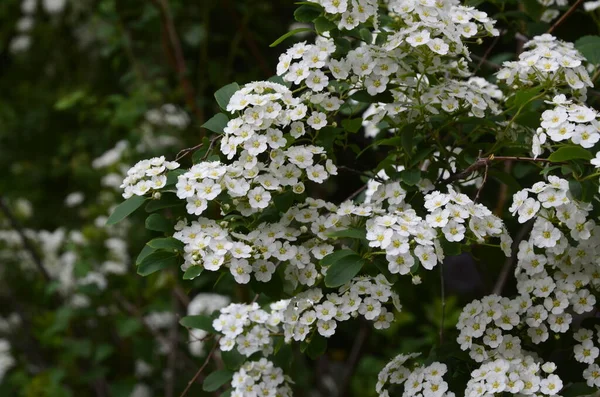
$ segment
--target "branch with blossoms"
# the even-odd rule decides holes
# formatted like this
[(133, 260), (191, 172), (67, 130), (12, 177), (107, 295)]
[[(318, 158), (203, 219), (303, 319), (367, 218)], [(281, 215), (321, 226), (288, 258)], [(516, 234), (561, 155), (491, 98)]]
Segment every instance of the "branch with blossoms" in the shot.
[[(257, 295), (249, 304), (242, 299), (224, 306), (213, 317), (191, 316), (181, 319), (184, 325), (216, 335), (219, 350), (244, 358), (228, 373), (215, 372), (207, 377), (231, 384), (231, 395), (293, 395), (293, 378), (282, 369), (281, 346), (293, 347), (312, 359), (326, 353), (329, 342), (346, 324), (364, 320), (378, 332), (392, 327), (405, 308), (401, 302), (422, 283), (432, 283), (431, 270), (461, 255), (479, 260), (478, 251), (492, 257), (502, 253), (515, 268), (516, 297), (488, 295), (466, 304), (455, 317), (456, 339), (446, 338), (446, 279), (440, 267), (441, 326), (429, 353), (400, 351), (379, 373), (376, 391), (381, 397), (400, 392), (404, 396), (486, 396), (499, 394), (559, 396), (563, 389), (584, 380), (589, 388), (600, 386), (593, 328), (577, 325), (573, 316), (592, 318), (600, 276), (596, 268), (600, 234), (594, 211), (597, 178), (591, 167), (600, 165), (600, 155), (592, 150), (600, 139), (596, 110), (585, 105), (587, 88), (592, 86), (584, 56), (571, 44), (544, 33), (525, 43), (518, 61), (505, 61), (496, 75), (498, 85), (476, 76), (469, 67), (471, 42), (500, 35), (488, 14), (452, 1), (313, 1), (301, 4), (297, 17), (313, 22), (317, 36), (313, 43), (297, 42), (280, 56), (276, 75), (270, 80), (223, 87), (214, 95), (222, 111), (204, 125), (217, 135), (188, 170), (162, 156), (139, 162), (129, 170), (122, 186), (125, 200), (108, 220), (114, 224), (143, 205), (153, 218), (167, 225), (162, 236), (149, 241), (136, 270), (144, 276), (179, 265), (184, 280), (224, 280)], [(542, 171), (516, 192), (507, 213), (496, 216), (480, 200), (490, 165), (497, 160), (539, 164)], [(323, 192), (346, 185), (341, 169), (370, 178), (366, 185), (341, 202)], [(573, 377), (550, 359), (552, 351), (572, 349), (574, 362), (589, 366)], [(340, 161), (347, 150), (372, 153), (377, 162), (358, 167)], [(530, 236), (518, 235), (515, 253), (509, 226), (532, 222)], [(354, 137), (360, 130), (373, 139), (367, 143)], [(213, 350), (185, 392), (208, 364)], [(469, 177), (484, 168), (483, 180)], [(432, 181), (445, 181), (442, 192)], [(182, 150), (178, 159), (196, 148)]]

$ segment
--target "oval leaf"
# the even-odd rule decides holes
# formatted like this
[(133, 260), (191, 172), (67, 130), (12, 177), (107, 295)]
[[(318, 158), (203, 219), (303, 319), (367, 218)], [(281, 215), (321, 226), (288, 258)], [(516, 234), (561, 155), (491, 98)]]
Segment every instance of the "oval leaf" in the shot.
[(298, 33), (308, 31), (312, 31), (312, 29), (308, 28), (297, 28), (283, 35), (276, 40), (272, 43), (271, 42), (270, 47), (274, 47), (276, 46), (288, 38)]
[(170, 221), (160, 214), (152, 214), (145, 220), (145, 225), (146, 229), (154, 231), (158, 231), (168, 233), (172, 231), (173, 227)]
[(209, 392), (215, 391), (228, 382), (232, 379), (234, 372), (229, 370), (218, 370), (208, 375), (205, 379), (203, 383), (203, 390)]
[(593, 158), (592, 154), (587, 150), (579, 146), (573, 145), (568, 146), (563, 146), (551, 154), (547, 159), (553, 162), (563, 162), (571, 160), (580, 159), (589, 160)]
[(354, 251), (347, 249), (342, 249), (344, 250), (335, 251), (330, 254), (326, 255), (320, 262), (322, 266), (329, 266), (341, 259), (347, 256), (353, 255), (357, 255)]
[(348, 282), (359, 273), (364, 263), (363, 258), (358, 255), (351, 255), (341, 258), (330, 266), (325, 277), (325, 286), (334, 288), (341, 286)]
[(134, 195), (117, 206), (113, 212), (109, 217), (105, 225), (112, 225), (117, 223), (125, 218), (135, 211), (138, 208), (146, 201), (146, 197)]
[(163, 269), (176, 266), (178, 261), (176, 253), (169, 252), (163, 251), (159, 251), (150, 254), (141, 261), (138, 266), (137, 272), (139, 275), (146, 276)]
[(590, 63), (595, 64), (600, 64), (600, 36), (594, 36), (588, 35), (580, 38), (575, 42), (575, 46)]
[(166, 238), (157, 238), (152, 240), (147, 243), (147, 245), (153, 248), (174, 251), (182, 251), (184, 246), (182, 242), (172, 237)]
[(203, 268), (200, 266), (195, 265), (190, 267), (184, 272), (183, 278), (185, 280), (189, 280), (193, 279), (197, 277), (203, 272)]
[(216, 332), (212, 326), (213, 319), (206, 315), (189, 315), (191, 316), (186, 316), (182, 318), (179, 322), (182, 326), (194, 329), (200, 329), (212, 333)]
[(202, 125), (202, 127), (216, 133), (222, 133), (228, 122), (229, 118), (223, 113), (219, 113), (215, 115)]
[(223, 87), (218, 90), (214, 95), (217, 102), (222, 109), (226, 109), (230, 99), (233, 94), (240, 89), (239, 85), (234, 82)]

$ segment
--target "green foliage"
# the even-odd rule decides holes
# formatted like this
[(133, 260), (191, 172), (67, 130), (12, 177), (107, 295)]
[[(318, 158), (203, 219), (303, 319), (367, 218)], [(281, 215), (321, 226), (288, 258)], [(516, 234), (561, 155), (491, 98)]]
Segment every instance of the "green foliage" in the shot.
[(113, 212), (109, 217), (106, 223), (108, 225), (112, 225), (117, 223), (124, 219), (131, 214), (143, 204), (146, 200), (146, 198), (141, 196), (133, 196), (117, 206)]

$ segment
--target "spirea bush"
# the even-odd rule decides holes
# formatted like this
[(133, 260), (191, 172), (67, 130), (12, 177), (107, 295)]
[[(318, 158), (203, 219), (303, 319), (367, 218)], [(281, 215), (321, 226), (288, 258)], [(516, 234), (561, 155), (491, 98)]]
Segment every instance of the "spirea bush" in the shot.
[[(191, 93), (176, 45), (171, 49), (189, 113), (177, 104), (150, 105), (136, 127), (136, 141), (122, 140), (89, 163), (99, 176), (95, 198), (74, 190), (63, 203), (86, 226), (50, 230), (22, 227), (39, 211), (24, 200), (0, 200), (0, 259), (26, 275), (27, 287), (7, 277), (0, 299), (19, 303), (0, 312), (0, 394), (22, 387), (17, 395), (180, 396), (282, 397), (295, 395), (460, 396), (589, 396), (600, 392), (600, 320), (597, 301), (600, 285), (600, 153), (596, 82), (600, 75), (600, 36), (577, 36), (570, 43), (555, 34), (579, 13), (600, 24), (597, 2), (567, 1), (311, 0), (297, 3), (294, 26), (270, 46), (283, 50), (268, 80), (227, 84), (213, 95), (219, 112), (206, 120)], [(38, 2), (25, 0), (10, 52), (23, 55), (35, 42), (34, 23)], [(57, 109), (101, 104), (80, 90), (56, 103)], [(157, 0), (143, 18), (159, 15), (171, 41), (169, 2)], [(194, 146), (186, 149), (181, 136), (200, 119), (203, 133)], [(69, 9), (65, 1), (42, 1), (43, 10), (54, 19)], [(145, 65), (136, 63), (136, 45), (124, 45), (138, 79), (147, 78)], [(188, 29), (185, 39), (194, 43), (204, 33)], [(18, 300), (25, 290), (33, 303)], [(145, 85), (136, 101), (147, 97)], [(143, 242), (141, 253), (130, 254)], [(117, 119), (128, 119), (126, 110)]]
[[(161, 157), (138, 162), (121, 185), (126, 199), (108, 221), (114, 223), (143, 204), (175, 222), (174, 230), (150, 242), (137, 266), (142, 276), (176, 265), (184, 279), (197, 279), (213, 272), (252, 289), (255, 299), (228, 304), (212, 317), (183, 317), (182, 324), (212, 333), (219, 351), (239, 353), (245, 361), (231, 371), (231, 396), (291, 396), (294, 374), (274, 365), (282, 345), (292, 345), (311, 358), (323, 354), (342, 322), (366, 322), (377, 331), (388, 328), (403, 310), (399, 289), (419, 288), (421, 281), (439, 282), (425, 275), (442, 267), (446, 259), (487, 246), (507, 258), (506, 264), (516, 279), (516, 294), (502, 297), (500, 290), (465, 305), (458, 319), (456, 338), (444, 338), (442, 328), (438, 350), (400, 353), (378, 374), (376, 390), (380, 396), (412, 396), (577, 395), (591, 393), (600, 387), (599, 344), (596, 298), (599, 284), (598, 168), (600, 160), (595, 148), (600, 137), (597, 111), (586, 104), (596, 68), (574, 45), (545, 32), (526, 41), (516, 59), (500, 65), (494, 82), (477, 77), (469, 46), (500, 33), (487, 13), (454, 1), (316, 0), (302, 3), (294, 16), (313, 25), (317, 38), (295, 44), (280, 55), (276, 76), (268, 80), (225, 86), (214, 95), (222, 111), (203, 125), (214, 134), (192, 153), (192, 166), (184, 166), (184, 152), (174, 163)], [(489, 208), (479, 202), (498, 163), (533, 168), (533, 182), (509, 198), (508, 210)], [(320, 200), (317, 186), (339, 177), (343, 169), (368, 178), (361, 190), (339, 203)], [(362, 147), (348, 145), (349, 136), (364, 130), (375, 137)], [(359, 167), (365, 151), (377, 151), (380, 161), (372, 170)], [(356, 162), (338, 162), (340, 151), (351, 152)], [(273, 44), (278, 44), (299, 31), (292, 31)]]

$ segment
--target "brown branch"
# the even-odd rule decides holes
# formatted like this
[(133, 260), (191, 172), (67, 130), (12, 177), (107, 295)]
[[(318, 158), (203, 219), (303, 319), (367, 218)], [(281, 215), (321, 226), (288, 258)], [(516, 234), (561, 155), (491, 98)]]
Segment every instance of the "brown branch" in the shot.
[(478, 189), (475, 197), (474, 202), (478, 202), (480, 195), (487, 181), (488, 174), (489, 168), (489, 164), (486, 163), (484, 167), (484, 175), (482, 183), (479, 189)]
[(459, 180), (463, 179), (469, 176), (473, 173), (484, 167), (488, 167), (492, 161), (518, 161), (539, 162), (543, 162), (557, 164), (563, 164), (563, 162), (558, 162), (543, 158), (522, 157), (514, 156), (497, 156), (491, 155), (488, 157), (482, 158), (480, 157), (472, 164), (464, 170), (460, 172), (454, 174), (444, 181), (447, 183), (450, 183)]
[(184, 397), (187, 393), (191, 387), (193, 383), (195, 383), (198, 378), (201, 374), (202, 372), (208, 364), (212, 356), (216, 350), (219, 344), (219, 337), (218, 340), (217, 338), (213, 347), (209, 353), (206, 359), (202, 365), (193, 377), (188, 383), (185, 389), (180, 396), (180, 397)]
[(8, 219), (12, 227), (18, 234), (26, 251), (30, 254), (36, 266), (46, 281), (51, 281), (51, 278), (43, 263), (43, 262), (36, 249), (27, 237), (22, 226), (3, 199), (0, 195), (0, 209)]
[(500, 38), (504, 32), (502, 31), (495, 37), (493, 41), (487, 49), (484, 54), (479, 61), (474, 71), (473, 70), (473, 75), (475, 75), (479, 70), (483, 64), (487, 62), (487, 60), (491, 53), (493, 49), (497, 44), (498, 43)]
[(169, 46), (173, 56), (173, 62), (176, 73), (182, 87), (187, 105), (196, 116), (199, 122), (203, 123), (203, 114), (201, 110), (197, 105), (196, 100), (196, 95), (193, 87), (187, 75), (187, 68), (181, 44), (175, 28), (173, 19), (169, 5), (167, 0), (151, 0), (158, 9), (160, 13), (162, 26), (167, 36)]
[(472, 54), (471, 57), (476, 60), (478, 61), (482, 64), (484, 64), (489, 67), (494, 69), (498, 70), (502, 68), (502, 66), (496, 63), (494, 63), (480, 56)]
[(353, 168), (341, 165), (342, 166), (338, 166), (338, 169), (348, 171), (368, 178), (376, 181), (380, 183), (385, 183), (386, 181), (376, 175), (371, 175), (362, 171), (354, 169)]
[(352, 376), (364, 351), (364, 346), (368, 338), (370, 329), (367, 325), (362, 322), (360, 328), (355, 338), (347, 361), (346, 370), (342, 379), (340, 387), (338, 391), (338, 396), (346, 396), (351, 382)]
[[(200, 148), (205, 144), (201, 143), (197, 145), (189, 148), (183, 149), (178, 153), (175, 159), (176, 162), (190, 153)], [(204, 161), (208, 156), (215, 142), (221, 138), (222, 138), (223, 134), (220, 134), (215, 136), (210, 140), (208, 149), (204, 155), (201, 160)]]
[(555, 23), (551, 26), (547, 32), (549, 34), (553, 32), (562, 22), (568, 18), (583, 1), (584, 0), (577, 0)]
[[(179, 325), (177, 321), (173, 321), (169, 330), (168, 342), (170, 351), (169, 352), (167, 362), (165, 385), (165, 397), (173, 397), (175, 388), (175, 380), (177, 357), (179, 335), (178, 328)], [(179, 306), (176, 294), (173, 291), (172, 298), (172, 309), (174, 313), (178, 313)]]
[(439, 334), (439, 340), (440, 346), (442, 346), (444, 339), (445, 314), (446, 305), (445, 284), (443, 262), (439, 264), (440, 270), (440, 283), (441, 305), (441, 314)]
[(250, 51), (257, 62), (258, 66), (261, 70), (265, 78), (269, 78), (274, 74), (268, 63), (257, 45), (252, 32), (245, 28), (240, 19), (233, 5), (230, 0), (224, 0), (225, 6), (228, 10), (231, 18), (235, 24), (237, 28), (241, 33)]

